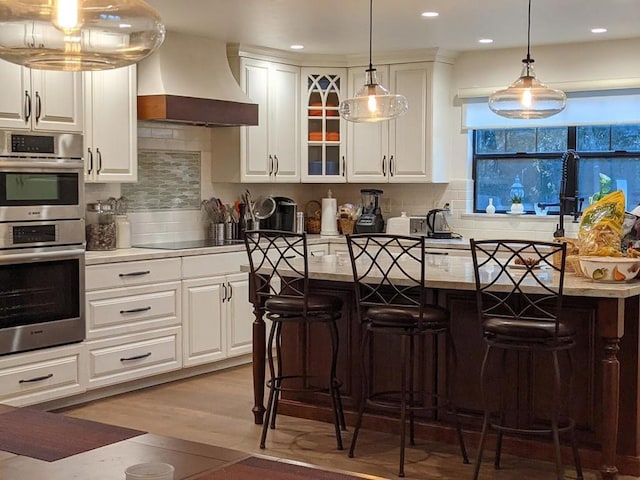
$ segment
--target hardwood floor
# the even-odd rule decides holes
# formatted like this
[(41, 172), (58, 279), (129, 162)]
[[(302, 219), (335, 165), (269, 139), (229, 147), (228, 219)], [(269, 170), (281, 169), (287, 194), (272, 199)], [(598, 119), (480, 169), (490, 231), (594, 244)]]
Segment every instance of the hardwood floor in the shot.
[[(269, 431), (266, 450), (260, 450), (258, 445), (261, 428), (253, 423), (251, 366), (248, 365), (112, 397), (63, 410), (66, 415), (103, 422), (257, 454), (299, 461), (334, 469), (339, 469), (393, 479), (397, 478), (399, 440), (398, 436), (363, 430), (360, 435), (354, 459), (348, 458), (346, 451), (336, 451), (333, 425), (279, 415), (277, 429)], [(456, 446), (418, 441), (418, 445), (407, 449), (406, 478), (433, 479), (471, 479), (473, 471), (473, 465), (463, 465)], [(492, 452), (487, 452), (481, 473), (481, 480), (522, 479), (539, 480), (555, 478), (553, 465), (504, 455), (502, 469), (495, 471), (492, 464)], [(584, 473), (586, 480), (597, 479), (596, 472), (590, 471)], [(468, 444), (470, 458), (473, 463), (476, 445)], [(566, 472), (566, 479), (575, 478), (575, 471), (569, 466)], [(352, 429), (344, 434), (345, 447), (348, 448)], [(628, 480), (635, 477), (620, 477)]]

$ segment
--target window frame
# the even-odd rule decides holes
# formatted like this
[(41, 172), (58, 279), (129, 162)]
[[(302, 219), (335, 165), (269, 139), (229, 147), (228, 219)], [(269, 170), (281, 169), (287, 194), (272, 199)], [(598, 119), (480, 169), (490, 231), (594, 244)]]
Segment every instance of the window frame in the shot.
[[(479, 209), (477, 204), (478, 186), (477, 176), (478, 168), (478, 160), (520, 160), (528, 158), (532, 160), (556, 160), (560, 161), (565, 151), (558, 153), (520, 152), (495, 154), (479, 153), (476, 152), (477, 142), (477, 132), (481, 130), (511, 130), (506, 128), (490, 128), (486, 129), (474, 129), (472, 132), (472, 169), (473, 191), (473, 213), (485, 213), (485, 209)], [(580, 151), (577, 147), (577, 135), (578, 127), (577, 125), (563, 127), (567, 129), (567, 144), (566, 149), (573, 149), (581, 159), (596, 158), (622, 158), (637, 159), (640, 155), (640, 151), (616, 150), (588, 151)], [(599, 127), (605, 126), (610, 128), (616, 126), (621, 126), (616, 124), (609, 125), (596, 125)], [(559, 215), (559, 211), (550, 211), (549, 215)], [(544, 128), (559, 128), (538, 126), (529, 128), (539, 129)], [(583, 209), (588, 203), (588, 199), (584, 198)], [(507, 210), (496, 210), (496, 213), (505, 213)], [(528, 210), (525, 214), (534, 214), (535, 212)], [(588, 125), (582, 125), (579, 127), (588, 127)], [(529, 127), (519, 127), (519, 129), (527, 128)], [(640, 126), (634, 123), (633, 126)]]

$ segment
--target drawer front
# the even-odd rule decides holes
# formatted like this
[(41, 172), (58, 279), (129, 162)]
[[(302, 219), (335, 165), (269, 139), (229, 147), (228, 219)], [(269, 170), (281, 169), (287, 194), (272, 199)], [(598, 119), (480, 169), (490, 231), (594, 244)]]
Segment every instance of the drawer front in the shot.
[(174, 325), (179, 325), (181, 321), (181, 285), (179, 281), (165, 284), (133, 287), (125, 289), (115, 289), (104, 291), (89, 292), (86, 297), (87, 335), (88, 339), (100, 338), (133, 332), (156, 329)]
[(88, 387), (93, 388), (137, 379), (181, 368), (182, 364), (181, 333), (181, 327), (173, 327), (164, 329), (91, 342), (87, 342), (89, 358)]
[(249, 263), (246, 251), (234, 252), (207, 255), (182, 257), (182, 269), (183, 279), (193, 278), (240, 272), (240, 266)]
[(181, 263), (180, 258), (163, 259), (146, 261), (121, 262), (101, 265), (93, 265), (86, 267), (86, 290), (93, 290), (109, 288), (125, 287), (135, 285), (164, 282), (176, 280), (180, 280), (181, 276)]
[(39, 355), (29, 362), (30, 354), (23, 355), (25, 363), (0, 369), (0, 403), (15, 406), (21, 406), (33, 404), (81, 393), (85, 390), (81, 383), (81, 363), (80, 354), (82, 346), (76, 346), (59, 353), (57, 357), (46, 359), (38, 359)]

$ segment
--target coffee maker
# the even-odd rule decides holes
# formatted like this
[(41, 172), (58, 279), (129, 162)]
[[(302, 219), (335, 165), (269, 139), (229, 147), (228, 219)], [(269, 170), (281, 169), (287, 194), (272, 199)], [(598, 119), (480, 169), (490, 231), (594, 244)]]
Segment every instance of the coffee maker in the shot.
[(285, 197), (275, 196), (273, 199), (275, 206), (273, 213), (266, 218), (260, 220), (260, 229), (278, 230), (295, 232), (295, 230), (297, 207), (296, 203), (293, 199)]
[(380, 197), (384, 191), (376, 189), (363, 189), (359, 192), (361, 193), (362, 207), (362, 213), (358, 219), (355, 226), (355, 233), (379, 233), (384, 232), (384, 221), (380, 207)]

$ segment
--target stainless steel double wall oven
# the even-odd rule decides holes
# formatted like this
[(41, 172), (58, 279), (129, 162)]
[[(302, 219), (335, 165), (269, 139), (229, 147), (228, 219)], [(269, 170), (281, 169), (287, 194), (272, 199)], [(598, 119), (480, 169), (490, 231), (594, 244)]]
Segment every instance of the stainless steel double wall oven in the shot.
[(0, 355), (81, 341), (85, 338), (84, 294), (84, 185), (83, 140), (80, 134), (39, 133), (11, 131), (0, 131)]

